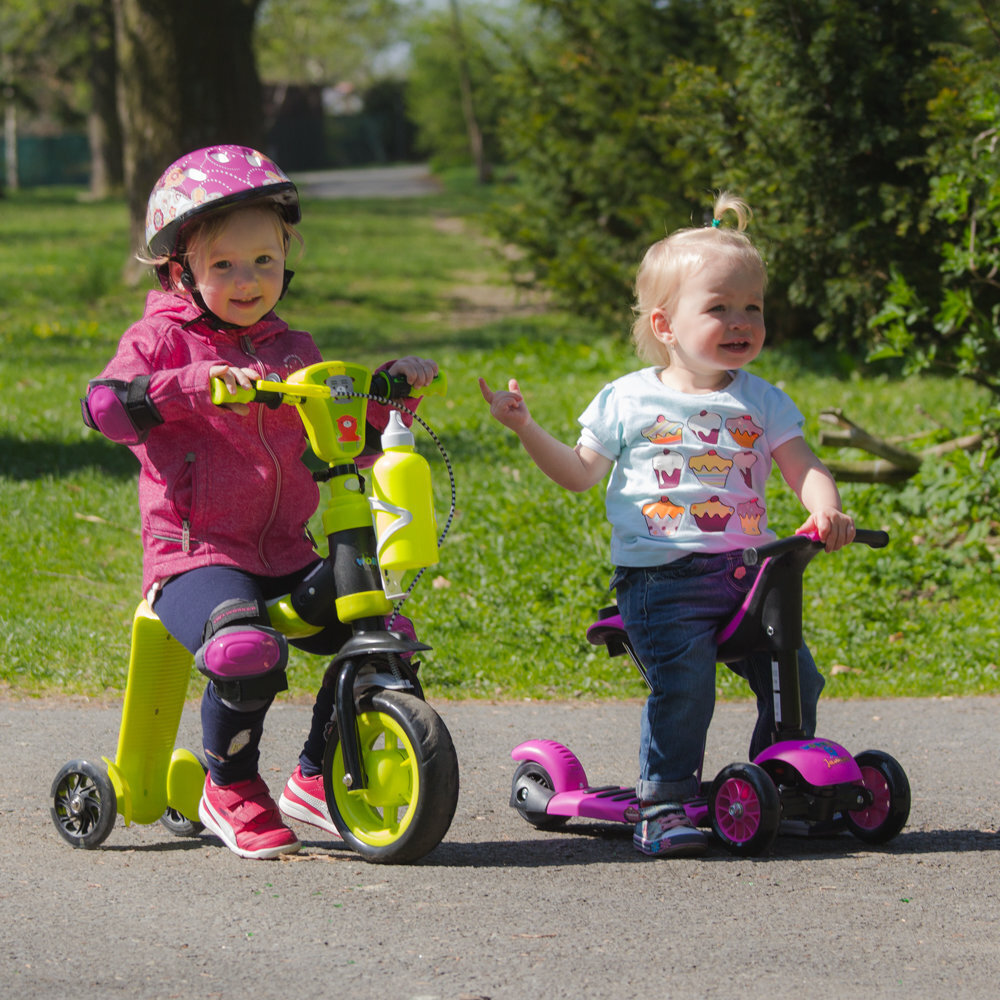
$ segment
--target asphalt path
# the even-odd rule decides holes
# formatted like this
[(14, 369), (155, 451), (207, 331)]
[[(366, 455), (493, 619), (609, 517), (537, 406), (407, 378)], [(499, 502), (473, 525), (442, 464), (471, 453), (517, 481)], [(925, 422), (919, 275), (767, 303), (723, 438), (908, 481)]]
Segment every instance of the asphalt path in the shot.
[[(594, 785), (634, 780), (639, 703), (447, 702), (436, 706), (452, 733), (460, 760), (461, 792), (454, 824), (439, 847), (416, 865), (372, 865), (312, 828), (299, 825), (302, 853), (269, 863), (239, 859), (210, 835), (178, 839), (159, 825), (116, 827), (100, 850), (74, 850), (60, 838), (49, 816), (51, 781), (61, 764), (78, 756), (113, 756), (121, 707), (73, 700), (0, 699), (0, 739), (6, 755), (0, 775), (0, 832), (2, 836), (0, 995), (21, 998), (74, 996), (147, 998), (336, 996), (409, 1000), (492, 998), (731, 997), (996, 997), (1000, 971), (998, 919), (1000, 795), (996, 743), (1000, 702), (992, 698), (821, 702), (821, 734), (856, 752), (869, 747), (887, 750), (904, 764), (914, 792), (909, 825), (889, 846), (870, 848), (846, 834), (822, 840), (780, 836), (768, 857), (750, 860), (730, 855), (715, 844), (704, 859), (647, 860), (632, 848), (629, 828), (575, 820), (561, 833), (536, 832), (508, 806), (514, 745), (534, 736), (558, 739), (575, 750)], [(309, 705), (278, 702), (268, 716), (262, 772), (276, 795), (293, 765), (309, 722)], [(743, 758), (753, 716), (749, 702), (720, 704), (710, 731), (706, 773)], [(178, 743), (198, 748), (198, 712), (186, 707)]]
[(426, 164), (406, 164), (390, 166), (316, 171), (296, 173), (293, 178), (301, 194), (305, 197), (328, 199), (378, 198), (406, 198), (438, 193), (442, 190), (440, 182), (435, 178)]

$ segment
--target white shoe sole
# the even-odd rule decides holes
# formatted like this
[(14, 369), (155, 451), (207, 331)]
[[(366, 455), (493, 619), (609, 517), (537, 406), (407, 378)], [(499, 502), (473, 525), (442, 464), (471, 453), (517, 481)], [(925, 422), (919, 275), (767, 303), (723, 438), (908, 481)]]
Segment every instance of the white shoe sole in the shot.
[[(279, 809), (284, 816), (292, 819), (321, 829), (338, 839), (342, 839), (341, 834), (331, 820), (319, 816), (309, 806), (288, 797), (284, 790), (278, 801)], [(314, 798), (296, 791), (295, 794), (304, 800)]]
[(254, 851), (239, 847), (231, 829), (221, 821), (203, 796), (199, 804), (199, 818), (204, 827), (220, 839), (226, 847), (239, 856), (250, 859), (257, 859), (261, 860), (272, 859), (288, 853), (294, 853), (300, 850), (301, 844), (297, 839), (292, 843), (273, 848), (265, 848)]

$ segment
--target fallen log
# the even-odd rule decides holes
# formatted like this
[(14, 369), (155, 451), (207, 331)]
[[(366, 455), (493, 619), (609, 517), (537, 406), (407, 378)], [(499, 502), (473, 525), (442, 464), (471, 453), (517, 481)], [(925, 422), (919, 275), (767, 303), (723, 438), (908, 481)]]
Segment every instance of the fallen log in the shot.
[(819, 439), (821, 445), (859, 449), (877, 457), (872, 461), (829, 461), (825, 463), (836, 479), (847, 482), (898, 484), (912, 477), (919, 469), (923, 461), (930, 458), (937, 458), (956, 450), (973, 450), (981, 446), (984, 437), (980, 432), (953, 438), (915, 452), (906, 450), (893, 443), (875, 436), (848, 419), (838, 407), (820, 412), (820, 420), (837, 425), (836, 429), (821, 429)]

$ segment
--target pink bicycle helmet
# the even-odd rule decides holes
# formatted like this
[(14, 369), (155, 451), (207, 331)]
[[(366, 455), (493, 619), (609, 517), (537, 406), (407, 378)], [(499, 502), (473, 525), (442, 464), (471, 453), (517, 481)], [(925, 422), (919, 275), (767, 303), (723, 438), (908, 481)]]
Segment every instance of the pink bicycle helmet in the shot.
[(296, 186), (273, 161), (253, 148), (235, 145), (216, 145), (188, 153), (169, 166), (154, 186), (147, 207), (145, 235), (151, 257), (175, 257), (182, 228), (198, 215), (238, 202), (254, 200), (271, 200), (278, 206), (289, 223), (294, 225), (302, 218)]

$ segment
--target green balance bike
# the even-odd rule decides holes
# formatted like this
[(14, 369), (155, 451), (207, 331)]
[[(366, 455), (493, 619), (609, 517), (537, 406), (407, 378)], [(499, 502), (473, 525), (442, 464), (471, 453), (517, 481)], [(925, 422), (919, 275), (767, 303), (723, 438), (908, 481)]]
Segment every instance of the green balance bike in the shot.
[[(458, 762), (451, 736), (438, 714), (427, 703), (409, 655), (431, 647), (391, 631), (392, 620), (425, 568), (437, 562), (437, 550), (450, 528), (455, 508), (454, 476), (441, 443), (422, 419), (413, 415), (442, 451), (451, 483), (451, 504), (444, 530), (437, 536), (429, 469), (395, 411), (391, 415), (396, 434), (371, 470), (370, 492), (355, 463), (364, 446), (368, 400), (403, 408), (393, 400), (410, 394), (406, 379), (331, 360), (293, 372), (286, 382), (260, 379), (254, 388), (229, 394), (220, 380), (213, 381), (213, 401), (296, 406), (313, 452), (327, 467), (314, 477), (329, 487), (321, 518), (329, 553), (294, 592), (268, 604), (271, 626), (293, 640), (314, 634), (336, 619), (351, 624), (353, 634), (330, 662), (323, 682), (336, 690), (334, 714), (328, 725), (323, 767), (325, 795), (330, 814), (346, 845), (372, 863), (406, 863), (420, 859), (440, 843), (450, 827), (459, 796)], [(126, 825), (161, 823), (176, 836), (196, 836), (202, 828), (197, 815), (207, 766), (195, 752), (174, 746), (191, 675), (192, 654), (170, 635), (145, 600), (135, 612), (126, 689), (115, 759), (74, 759), (60, 768), (51, 787), (51, 816), (60, 835), (75, 848), (97, 848), (107, 839), (120, 813)], [(423, 394), (444, 394), (444, 379), (440, 376)]]

